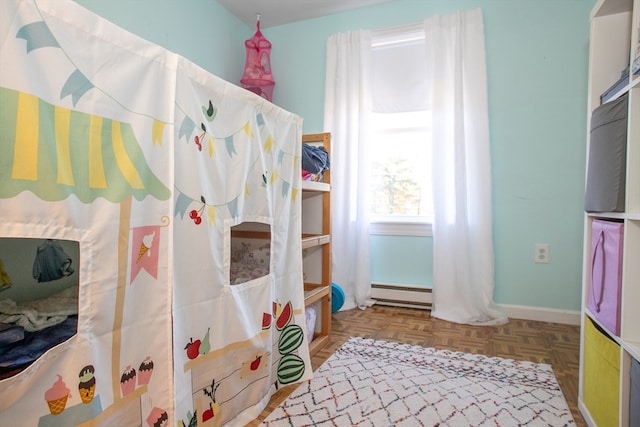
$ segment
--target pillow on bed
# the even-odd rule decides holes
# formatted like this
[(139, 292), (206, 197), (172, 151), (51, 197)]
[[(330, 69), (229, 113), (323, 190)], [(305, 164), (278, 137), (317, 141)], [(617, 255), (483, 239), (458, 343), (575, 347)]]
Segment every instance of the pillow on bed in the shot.
[(238, 244), (233, 244), (231, 248), (231, 261), (235, 263), (236, 262), (241, 262), (248, 254), (250, 249), (250, 245), (245, 242), (238, 242)]
[(264, 266), (268, 268), (270, 261), (270, 244), (266, 243), (256, 248), (249, 250), (244, 259), (243, 263), (250, 265), (260, 265)]

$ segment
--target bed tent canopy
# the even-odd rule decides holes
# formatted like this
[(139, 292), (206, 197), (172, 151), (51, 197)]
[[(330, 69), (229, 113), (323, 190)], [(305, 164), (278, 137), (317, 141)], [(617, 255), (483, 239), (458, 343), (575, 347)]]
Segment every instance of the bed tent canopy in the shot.
[[(68, 239), (80, 243), (77, 334), (56, 346), (18, 374), (0, 381), (0, 425), (55, 425), (60, 422), (76, 425), (123, 425), (132, 421), (141, 425), (243, 425), (258, 415), (278, 386), (310, 379), (311, 371), (304, 323), (300, 231), (300, 118), (239, 87), (223, 81), (177, 55), (125, 31), (71, 2), (9, 1), (3, 6), (0, 84), (0, 209), (3, 213), (0, 238)], [(271, 251), (269, 275), (236, 285), (230, 285), (231, 228), (247, 221), (269, 226)], [(81, 391), (89, 378), (95, 386), (90, 399)]]

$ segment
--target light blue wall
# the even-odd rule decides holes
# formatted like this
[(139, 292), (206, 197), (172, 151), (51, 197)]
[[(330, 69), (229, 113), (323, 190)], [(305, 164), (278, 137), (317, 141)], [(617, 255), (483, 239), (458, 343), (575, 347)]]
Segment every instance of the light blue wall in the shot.
[(427, 287), (432, 287), (433, 269), (433, 242), (431, 237), (416, 237), (406, 236), (392, 237), (375, 235), (370, 238), (371, 277), (373, 283), (382, 283), (420, 285)]
[(216, 1), (211, 0), (74, 0), (79, 4), (121, 27), (137, 35), (183, 56), (199, 66), (228, 81), (238, 84), (244, 67), (244, 40), (251, 36), (254, 31), (245, 25)]
[[(432, 15), (476, 8), (483, 9), (486, 36), (493, 186), (495, 265), (495, 300), (500, 303), (573, 310), (580, 310), (583, 230), (582, 211), (584, 181), (589, 13), (594, 0), (397, 0), (391, 3), (266, 29), (264, 33), (273, 44), (272, 66), (277, 84), (274, 96), (275, 103), (304, 117), (304, 131), (308, 133), (323, 131), (324, 75), (327, 37), (338, 32), (361, 29), (374, 29), (420, 21)], [(431, 284), (430, 270), (423, 267), (430, 254), (429, 238), (423, 238), (422, 250), (406, 251), (415, 244), (402, 238), (372, 236), (372, 281)], [(550, 264), (533, 263), (535, 243), (548, 243), (550, 247)]]
[[(334, 33), (362, 28), (373, 29), (416, 22), (433, 15), (481, 7), (485, 19), (493, 173), (494, 238), (496, 262), (496, 300), (501, 303), (575, 310), (580, 308), (583, 182), (585, 157), (588, 19), (594, 0), (398, 0), (386, 4), (262, 30), (273, 45), (272, 64), (276, 81), (274, 103), (304, 117), (304, 132), (322, 132), (324, 95), (324, 70), (327, 38)], [(244, 42), (255, 30), (244, 25), (213, 0), (111, 0), (75, 0), (80, 4), (122, 27), (182, 55), (222, 78), (237, 84), (244, 65)], [(431, 284), (431, 239), (372, 236), (372, 279), (385, 282)], [(533, 264), (534, 243), (550, 243), (550, 264)]]

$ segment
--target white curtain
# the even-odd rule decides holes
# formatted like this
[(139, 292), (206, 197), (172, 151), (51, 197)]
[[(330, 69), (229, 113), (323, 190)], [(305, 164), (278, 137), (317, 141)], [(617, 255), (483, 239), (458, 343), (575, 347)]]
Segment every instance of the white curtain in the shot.
[(364, 146), (367, 140), (367, 118), (371, 109), (370, 93), (367, 74), (371, 42), (370, 31), (362, 30), (337, 34), (330, 37), (327, 46), (326, 85), (324, 119), (324, 129), (332, 134), (331, 191), (332, 240), (332, 281), (341, 287), (345, 294), (345, 302), (342, 309), (370, 306), (369, 217), (369, 163)]
[(486, 67), (483, 23), (481, 9), (444, 16), (435, 16), (425, 21), (425, 30), (428, 70), (427, 74), (433, 120), (433, 185), (435, 218), (433, 226), (434, 242), (433, 305), (432, 316), (458, 323), (491, 325), (505, 323), (508, 319), (493, 302), (494, 278), (494, 259), (492, 235), (491, 178)]

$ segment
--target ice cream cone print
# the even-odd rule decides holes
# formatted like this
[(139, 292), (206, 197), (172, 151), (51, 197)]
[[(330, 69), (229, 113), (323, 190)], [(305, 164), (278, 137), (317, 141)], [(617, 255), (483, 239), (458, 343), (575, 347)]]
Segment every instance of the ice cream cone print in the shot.
[(68, 395), (63, 397), (62, 398), (51, 401), (47, 401), (50, 411), (51, 415), (57, 415), (63, 412), (66, 406), (67, 398), (68, 400)]
[(141, 244), (137, 260), (138, 263), (140, 260), (150, 248), (143, 244)]
[(61, 375), (57, 375), (57, 380), (52, 386), (52, 387), (45, 392), (45, 400), (46, 400), (52, 415), (57, 415), (63, 412), (66, 406), (67, 401), (70, 396), (70, 391), (62, 379)]
[(91, 402), (95, 394), (96, 382), (94, 375), (95, 371), (93, 365), (87, 365), (80, 371), (79, 376), (79, 381), (78, 388), (79, 392), (82, 402), (86, 404)]

